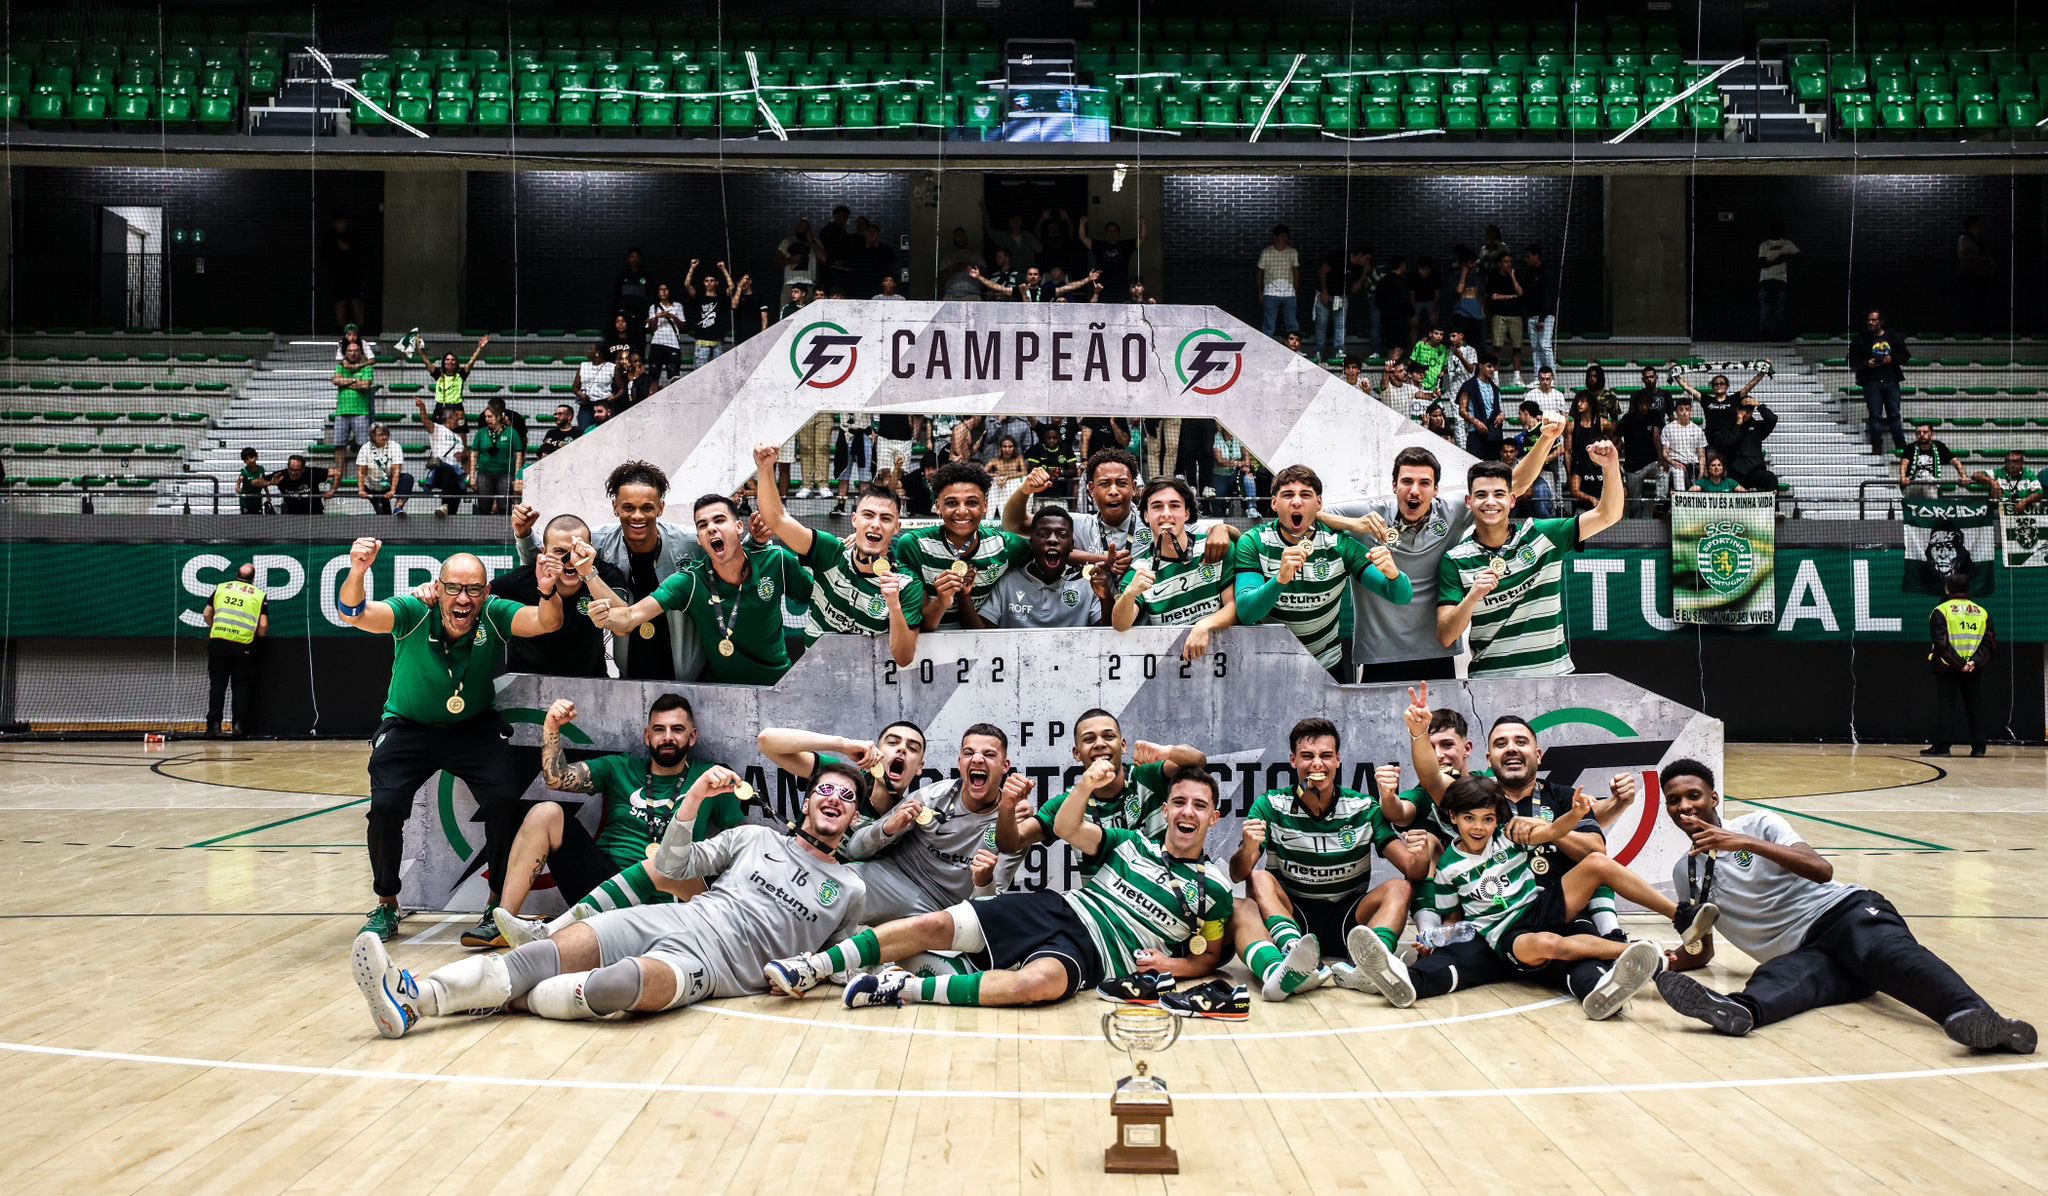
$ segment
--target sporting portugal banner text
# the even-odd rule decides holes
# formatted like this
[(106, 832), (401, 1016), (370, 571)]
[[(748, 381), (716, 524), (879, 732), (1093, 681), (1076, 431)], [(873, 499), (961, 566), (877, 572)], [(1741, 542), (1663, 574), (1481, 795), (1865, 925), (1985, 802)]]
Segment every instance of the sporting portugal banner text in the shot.
[(1950, 575), (1961, 574), (1969, 579), (1969, 594), (1979, 596), (1994, 592), (1995, 582), (1997, 506), (1992, 500), (1975, 498), (1940, 498), (1936, 499), (1909, 499), (1904, 502), (1904, 553), (1902, 587), (1905, 591), (1939, 596), (1945, 593), (1945, 580)]
[(1677, 493), (1671, 499), (1672, 556), (1670, 569), (1674, 619), (1680, 623), (1726, 626), (1773, 626), (1777, 620), (1774, 579), (1776, 498), (1775, 494), (1709, 493)]

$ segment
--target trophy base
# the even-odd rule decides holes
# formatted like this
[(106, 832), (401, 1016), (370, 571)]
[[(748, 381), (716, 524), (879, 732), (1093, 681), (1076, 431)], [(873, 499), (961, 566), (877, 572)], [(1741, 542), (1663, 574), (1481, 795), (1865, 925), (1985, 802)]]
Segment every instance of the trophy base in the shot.
[(1116, 1124), (1116, 1142), (1105, 1150), (1104, 1171), (1110, 1173), (1137, 1174), (1179, 1174), (1178, 1153), (1167, 1142), (1166, 1124), (1172, 1110), (1170, 1098), (1160, 1101), (1123, 1099), (1119, 1096), (1112, 1099), (1112, 1111)]

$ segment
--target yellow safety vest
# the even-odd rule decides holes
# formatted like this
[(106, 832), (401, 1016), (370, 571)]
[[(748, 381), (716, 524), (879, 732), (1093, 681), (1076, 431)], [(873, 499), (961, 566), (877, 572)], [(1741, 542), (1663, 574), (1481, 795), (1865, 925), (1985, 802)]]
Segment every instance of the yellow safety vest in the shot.
[(465, 396), (465, 379), (457, 372), (445, 373), (434, 379), (434, 385), (437, 405), (449, 406), (463, 404)]
[(252, 644), (256, 637), (265, 596), (263, 591), (252, 584), (238, 580), (220, 583), (211, 599), (214, 615), (209, 637), (247, 645)]
[(1966, 599), (1957, 598), (1945, 601), (1938, 608), (1944, 617), (1949, 643), (1956, 657), (1965, 663), (1972, 661), (1982, 642), (1989, 623), (1987, 612), (1980, 606)]

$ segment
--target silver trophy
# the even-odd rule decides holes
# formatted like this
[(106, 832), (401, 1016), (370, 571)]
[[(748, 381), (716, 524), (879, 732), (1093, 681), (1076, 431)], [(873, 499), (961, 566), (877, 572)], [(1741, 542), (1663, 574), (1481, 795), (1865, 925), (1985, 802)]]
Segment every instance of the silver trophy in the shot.
[(1129, 1057), (1133, 1073), (1118, 1082), (1116, 1097), (1119, 1102), (1150, 1104), (1171, 1104), (1165, 1085), (1152, 1074), (1149, 1057), (1171, 1047), (1181, 1031), (1181, 1020), (1167, 1011), (1153, 1007), (1132, 1006), (1106, 1011), (1101, 1020), (1102, 1032), (1106, 1040)]

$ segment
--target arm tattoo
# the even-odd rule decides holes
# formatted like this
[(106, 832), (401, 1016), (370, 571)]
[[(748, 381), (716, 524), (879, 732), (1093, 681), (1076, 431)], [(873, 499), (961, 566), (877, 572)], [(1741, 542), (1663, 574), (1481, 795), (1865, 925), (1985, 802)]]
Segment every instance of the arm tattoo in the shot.
[(566, 763), (559, 728), (544, 728), (542, 767), (545, 781), (550, 788), (560, 792), (594, 793), (594, 785), (588, 765), (582, 762)]

